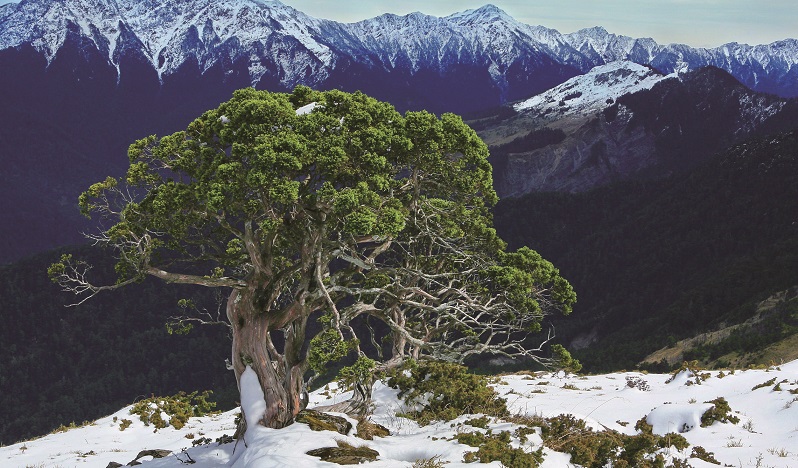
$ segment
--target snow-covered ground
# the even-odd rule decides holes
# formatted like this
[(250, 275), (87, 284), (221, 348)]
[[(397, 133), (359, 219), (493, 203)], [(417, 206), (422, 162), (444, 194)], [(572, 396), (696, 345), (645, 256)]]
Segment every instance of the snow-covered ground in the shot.
[[(682, 434), (692, 446), (701, 445), (727, 467), (798, 467), (798, 360), (787, 364), (765, 370), (710, 372), (708, 377), (696, 385), (696, 377), (683, 372), (675, 377), (659, 374), (624, 373), (590, 376), (544, 374), (503, 376), (494, 385), (513, 412), (547, 417), (565, 413), (577, 416), (596, 429), (608, 428), (633, 435), (635, 422), (645, 417), (658, 433), (690, 429)], [(474, 466), (463, 462), (464, 453), (475, 449), (450, 440), (455, 433), (474, 428), (458, 425), (470, 417), (422, 427), (410, 420), (395, 416), (403, 407), (394, 390), (377, 383), (374, 393), (377, 407), (372, 420), (389, 428), (392, 436), (368, 441), (327, 431), (314, 432), (302, 423), (280, 430), (256, 427), (247, 434), (246, 443), (208, 444), (192, 448), (192, 441), (203, 437), (213, 440), (224, 434), (233, 435), (237, 410), (209, 417), (193, 418), (180, 431), (170, 427), (155, 432), (129, 413), (130, 406), (87, 426), (0, 448), (0, 467), (104, 467), (113, 461), (126, 465), (144, 449), (164, 449), (174, 452), (165, 458), (153, 460), (147, 455), (140, 460), (146, 468), (182, 466), (191, 459), (195, 468), (222, 466), (251, 467), (328, 467), (333, 465), (305, 454), (308, 450), (336, 445), (337, 441), (344, 440), (356, 446), (365, 445), (379, 451), (379, 459), (367, 465), (373, 467), (410, 467), (414, 461), (438, 456), (450, 468)], [(703, 403), (723, 396), (740, 420), (739, 424), (717, 423), (703, 429), (698, 423), (700, 416), (709, 405)], [(331, 403), (347, 398), (347, 394), (320, 390), (311, 395), (311, 406)], [(569, 467), (569, 455), (547, 450), (543, 468)], [(664, 454), (683, 460), (690, 455), (692, 447), (680, 452), (673, 447)], [(493, 422), (494, 431), (515, 429), (511, 423)], [(696, 467), (718, 466), (698, 459), (689, 459), (690, 465)], [(531, 450), (537, 448), (541, 438), (532, 436), (525, 445)], [(245, 404), (257, 406), (258, 394), (243, 397)], [(119, 426), (122, 419), (129, 419), (133, 423), (122, 432)], [(487, 466), (500, 467), (499, 461)]]

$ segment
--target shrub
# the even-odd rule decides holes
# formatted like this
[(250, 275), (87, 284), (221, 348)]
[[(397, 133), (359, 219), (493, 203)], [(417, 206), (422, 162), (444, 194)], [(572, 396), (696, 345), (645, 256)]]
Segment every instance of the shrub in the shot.
[(634, 376), (626, 376), (626, 383), (627, 387), (632, 388), (636, 388), (641, 391), (650, 391), (650, 386), (647, 381), (640, 377)]
[(58, 428), (54, 429), (51, 433), (61, 433), (69, 431), (69, 430), (87, 426), (94, 424), (88, 421), (84, 421), (79, 425), (72, 421), (69, 425), (65, 425), (61, 424)]
[(368, 382), (373, 381), (376, 365), (376, 361), (361, 355), (352, 366), (343, 367), (339, 372), (337, 379), (340, 388), (346, 390), (350, 390), (354, 388), (357, 383)]
[(478, 428), (487, 429), (489, 421), (489, 417), (484, 416), (477, 418), (473, 418), (465, 421), (465, 424)]
[(487, 377), (470, 374), (464, 366), (451, 363), (432, 361), (409, 361), (393, 372), (388, 381), (388, 385), (401, 391), (399, 395), (410, 405), (423, 404), (422, 408), (406, 415), (423, 424), (427, 424), (434, 420), (448, 421), (465, 414), (482, 414), (499, 417), (509, 414), (505, 402), (488, 384)]
[(762, 388), (770, 386), (774, 384), (776, 380), (776, 377), (773, 378), (760, 384), (755, 385), (751, 390), (754, 391), (760, 388)]
[(584, 421), (571, 415), (560, 415), (545, 420), (542, 431), (545, 446), (553, 450), (571, 454), (571, 462), (586, 467), (597, 468), (609, 465), (616, 467), (631, 467), (664, 466), (664, 459), (656, 452), (661, 449), (673, 446), (680, 450), (690, 446), (683, 436), (676, 434), (668, 434), (664, 436), (654, 435), (643, 417), (635, 426), (642, 432), (632, 437), (612, 430), (596, 432), (589, 428)]
[(376, 437), (386, 437), (390, 435), (390, 431), (382, 425), (369, 421), (364, 418), (359, 419), (356, 427), (357, 431), (355, 436), (365, 440), (372, 440)]
[(718, 460), (714, 458), (714, 452), (708, 452), (704, 447), (700, 446), (694, 446), (691, 454), (691, 458), (697, 458), (707, 462), (718, 465), (722, 464)]
[(701, 416), (701, 427), (709, 427), (716, 421), (723, 423), (729, 422), (736, 424), (740, 422), (740, 418), (731, 414), (731, 409), (727, 401), (723, 397), (719, 397), (713, 400), (704, 403), (711, 403), (714, 405)]
[(557, 369), (562, 370), (567, 373), (577, 373), (583, 368), (580, 362), (572, 357), (570, 353), (561, 345), (556, 344), (551, 346), (552, 358), (554, 361), (554, 365)]
[(670, 378), (665, 383), (670, 383), (680, 373), (684, 371), (689, 371), (694, 375), (695, 379), (686, 381), (686, 385), (699, 385), (711, 377), (710, 372), (699, 372), (705, 369), (700, 365), (698, 361), (695, 360), (683, 362), (681, 366), (673, 371)]
[[(129, 413), (139, 416), (140, 420), (147, 426), (151, 424), (155, 426), (156, 430), (172, 425), (176, 429), (182, 428), (190, 417), (197, 417), (211, 413), (216, 406), (215, 402), (207, 401), (211, 391), (205, 391), (199, 395), (196, 391), (189, 394), (183, 392), (167, 397), (157, 397), (153, 396), (135, 403)], [(168, 421), (163, 420), (162, 413), (169, 417)]]
[(518, 468), (536, 468), (543, 460), (542, 447), (535, 452), (529, 453), (520, 448), (514, 448), (510, 445), (511, 437), (510, 432), (502, 431), (497, 434), (473, 432), (457, 434), (456, 439), (461, 443), (478, 448), (476, 452), (467, 452), (463, 458), (466, 463), (478, 461), (482, 463), (489, 463), (493, 461), (498, 461), (504, 466)]

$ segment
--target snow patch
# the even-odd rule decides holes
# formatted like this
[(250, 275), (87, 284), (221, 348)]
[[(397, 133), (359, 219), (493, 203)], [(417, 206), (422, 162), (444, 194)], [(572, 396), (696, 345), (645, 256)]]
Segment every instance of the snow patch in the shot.
[(664, 435), (668, 433), (685, 433), (700, 427), (701, 417), (705, 412), (714, 406), (711, 404), (666, 404), (651, 411), (646, 417), (646, 422), (653, 427), (653, 433), (659, 435)]
[(251, 367), (247, 366), (240, 378), (240, 386), (241, 406), (246, 419), (248, 433), (253, 429), (259, 426), (261, 420), (267, 407), (262, 389), (257, 375)]
[(316, 102), (312, 102), (308, 104), (303, 106), (296, 109), (296, 115), (298, 116), (310, 114), (318, 105), (318, 103)]

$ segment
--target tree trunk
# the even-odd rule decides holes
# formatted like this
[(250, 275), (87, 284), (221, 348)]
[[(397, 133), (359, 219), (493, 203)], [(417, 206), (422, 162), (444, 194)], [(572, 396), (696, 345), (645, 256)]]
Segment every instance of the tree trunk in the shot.
[(364, 382), (357, 382), (354, 386), (354, 390), (352, 398), (338, 403), (316, 407), (315, 410), (326, 412), (337, 412), (344, 413), (354, 418), (358, 419), (369, 415), (373, 412), (372, 391), (375, 379), (371, 378)]
[[(392, 354), (391, 359), (403, 359), (405, 355), (405, 350), (407, 343), (405, 336), (395, 330), (391, 330)], [(401, 327), (405, 327), (406, 316), (395, 306), (391, 312), (393, 321)]]
[(227, 314), (233, 329), (232, 358), (233, 368), (240, 389), (240, 379), (248, 364), (258, 376), (260, 386), (263, 391), (266, 408), (259, 422), (266, 427), (281, 428), (292, 424), (296, 415), (308, 405), (304, 385), (304, 363), (302, 357), (302, 344), (304, 343), (307, 314), (302, 314), (283, 328), (286, 336), (284, 349), (281, 354), (273, 344), (270, 333), (276, 327), (274, 314), (261, 312), (255, 307), (256, 285), (242, 289), (233, 290), (228, 300)]

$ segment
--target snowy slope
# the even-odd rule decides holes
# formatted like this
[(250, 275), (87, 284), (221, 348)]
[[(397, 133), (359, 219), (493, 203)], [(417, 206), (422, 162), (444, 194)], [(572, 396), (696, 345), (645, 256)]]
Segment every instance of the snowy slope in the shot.
[[(627, 434), (635, 434), (634, 423), (645, 416), (657, 433), (679, 430), (692, 446), (700, 445), (728, 466), (761, 466), (784, 468), (798, 465), (798, 360), (784, 365), (763, 370), (710, 372), (701, 379), (688, 371), (674, 376), (654, 374), (624, 373), (590, 376), (568, 376), (548, 374), (503, 376), (495, 387), (515, 413), (548, 417), (566, 413), (582, 418), (597, 430), (608, 428)], [(317, 467), (332, 466), (304, 453), (310, 449), (336, 445), (336, 440), (345, 440), (356, 446), (366, 445), (380, 452), (380, 458), (368, 467), (410, 467), (414, 461), (437, 456), (451, 468), (476, 466), (463, 463), (463, 454), (473, 448), (449, 440), (457, 432), (474, 428), (460, 425), (469, 417), (422, 427), (395, 414), (403, 408), (394, 390), (377, 383), (374, 394), (378, 406), (372, 420), (390, 428), (391, 436), (368, 441), (331, 432), (313, 432), (301, 423), (279, 430), (258, 427), (248, 433), (246, 443), (220, 445), (213, 443), (192, 448), (192, 441), (202, 437), (212, 439), (234, 432), (236, 410), (212, 417), (194, 418), (181, 430), (169, 428), (154, 432), (128, 413), (129, 407), (96, 421), (92, 425), (1, 448), (0, 463), (3, 467), (106, 466), (111, 460), (125, 464), (145, 449), (167, 449), (174, 453), (165, 458), (148, 462), (149, 456), (141, 458), (145, 467), (179, 467), (191, 457), (196, 468), (223, 466), (250, 467)], [(740, 420), (738, 424), (716, 422), (705, 429), (696, 423), (709, 406), (706, 402), (723, 396)], [(543, 468), (568, 467), (569, 455), (547, 450)], [(310, 405), (327, 404), (347, 398), (348, 394), (334, 392), (327, 395), (315, 391)], [(661, 452), (669, 459), (687, 459), (693, 447), (680, 451), (672, 447)], [(495, 421), (490, 426), (495, 430), (514, 430), (513, 424)], [(532, 451), (540, 445), (540, 437), (532, 437), (523, 446)], [(692, 457), (688, 462), (694, 467), (716, 466)], [(119, 421), (124, 418), (134, 421), (125, 431), (119, 431)], [(251, 403), (244, 395), (245, 404), (257, 404), (255, 395)]]
[(621, 95), (632, 93), (651, 88), (655, 84), (670, 77), (661, 74), (650, 68), (628, 61), (619, 61), (595, 67), (586, 74), (575, 77), (556, 87), (514, 105), (514, 109), (519, 112), (532, 111), (555, 118), (567, 114), (573, 115), (578, 114), (586, 115), (605, 108)]

